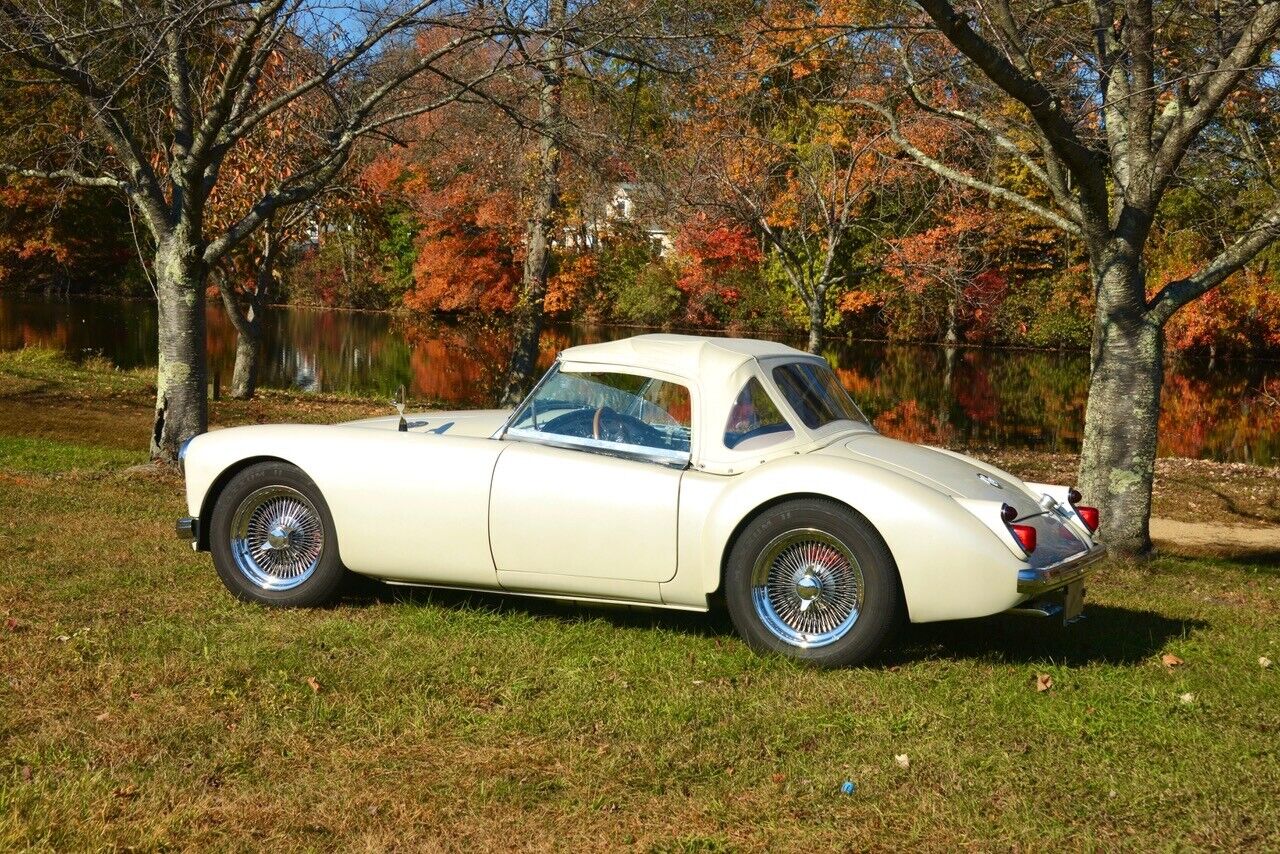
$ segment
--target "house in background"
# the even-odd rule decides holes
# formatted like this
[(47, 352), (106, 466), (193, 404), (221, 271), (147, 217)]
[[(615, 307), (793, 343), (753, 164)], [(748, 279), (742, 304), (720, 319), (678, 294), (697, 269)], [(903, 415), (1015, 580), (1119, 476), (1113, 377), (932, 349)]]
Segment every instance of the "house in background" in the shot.
[(655, 254), (662, 258), (672, 251), (674, 246), (670, 229), (654, 213), (659, 207), (652, 186), (631, 182), (619, 182), (607, 185), (583, 201), (578, 223), (564, 227), (562, 245), (580, 250), (596, 250), (609, 241), (611, 235), (624, 231), (637, 231), (649, 240)]

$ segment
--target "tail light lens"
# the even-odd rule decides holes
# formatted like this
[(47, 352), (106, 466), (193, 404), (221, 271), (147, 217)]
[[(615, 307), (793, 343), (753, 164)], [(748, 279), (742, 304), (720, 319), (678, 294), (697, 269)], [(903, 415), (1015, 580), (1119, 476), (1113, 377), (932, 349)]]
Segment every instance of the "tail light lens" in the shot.
[(1032, 553), (1036, 549), (1037, 541), (1037, 533), (1035, 528), (1027, 525), (1017, 524), (1010, 524), (1010, 529), (1024, 551), (1028, 554)]
[(1083, 496), (1077, 488), (1073, 487), (1068, 490), (1068, 502), (1091, 533), (1097, 531), (1100, 521), (1099, 509), (1093, 507), (1080, 505)]
[(1004, 504), (1001, 509), (1001, 517), (1021, 546), (1024, 552), (1029, 554), (1035, 550), (1037, 542), (1036, 529), (1028, 525), (1016, 524), (1014, 522), (1018, 515), (1017, 510), (1009, 504)]

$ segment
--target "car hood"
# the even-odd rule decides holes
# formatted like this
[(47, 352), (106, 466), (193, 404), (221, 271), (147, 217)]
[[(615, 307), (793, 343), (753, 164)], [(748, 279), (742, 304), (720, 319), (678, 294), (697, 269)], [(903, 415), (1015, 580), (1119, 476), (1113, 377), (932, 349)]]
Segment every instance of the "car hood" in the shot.
[[(510, 414), (510, 410), (460, 410), (456, 411), (430, 411), (404, 414), (409, 433), (431, 434), (485, 438), (492, 436), (505, 422)], [(339, 426), (348, 427), (388, 430), (398, 430), (399, 414), (347, 422)]]
[(1011, 504), (1022, 516), (1040, 513), (1039, 498), (1017, 477), (973, 458), (947, 450), (918, 445), (893, 439), (877, 434), (862, 434), (828, 448), (824, 451), (876, 464), (955, 497), (995, 501)]

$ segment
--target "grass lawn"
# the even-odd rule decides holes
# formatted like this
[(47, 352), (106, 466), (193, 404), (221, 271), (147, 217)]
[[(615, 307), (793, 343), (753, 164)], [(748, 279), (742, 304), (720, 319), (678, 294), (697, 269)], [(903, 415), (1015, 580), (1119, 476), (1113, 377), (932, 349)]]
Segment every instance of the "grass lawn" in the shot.
[[(1280, 848), (1280, 567), (1262, 562), (1165, 556), (1138, 567), (1109, 563), (1090, 586), (1088, 620), (1067, 629), (1012, 617), (910, 628), (874, 667), (820, 673), (748, 653), (722, 616), (583, 608), (511, 598), (393, 590), (370, 584), (329, 610), (277, 611), (237, 603), (222, 589), (208, 559), (172, 537), (172, 521), (184, 511), (178, 476), (144, 467), (149, 377), (27, 353), (0, 359), (0, 849), (142, 848), (609, 848), (667, 851), (990, 848)], [(378, 403), (270, 394), (254, 404), (219, 403), (214, 421), (335, 420), (388, 409)]]

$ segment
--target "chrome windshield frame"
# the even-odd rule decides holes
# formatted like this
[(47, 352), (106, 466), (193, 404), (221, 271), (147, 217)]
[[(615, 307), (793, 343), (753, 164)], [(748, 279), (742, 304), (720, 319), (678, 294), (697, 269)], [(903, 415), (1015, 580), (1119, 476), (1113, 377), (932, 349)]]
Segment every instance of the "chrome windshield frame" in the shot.
[(691, 455), (690, 451), (677, 451), (623, 443), (604, 442), (599, 440), (557, 435), (521, 428), (509, 428), (502, 438), (565, 449), (583, 451), (662, 465), (670, 468), (685, 469), (690, 465)]

